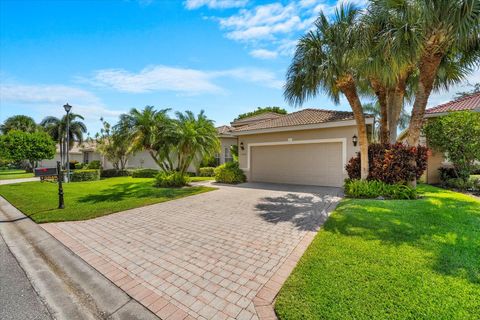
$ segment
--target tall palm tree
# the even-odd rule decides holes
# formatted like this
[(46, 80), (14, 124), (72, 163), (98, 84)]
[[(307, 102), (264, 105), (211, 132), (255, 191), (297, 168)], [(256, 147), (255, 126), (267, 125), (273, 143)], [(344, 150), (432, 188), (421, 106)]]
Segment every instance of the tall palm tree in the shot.
[(159, 111), (155, 110), (153, 106), (147, 106), (142, 110), (132, 108), (128, 114), (121, 114), (119, 123), (114, 128), (121, 132), (128, 132), (132, 142), (131, 146), (133, 150), (144, 150), (148, 151), (154, 161), (164, 170), (170, 169), (173, 165), (170, 160), (168, 152), (166, 150), (166, 140), (171, 128), (171, 120), (168, 115), (169, 109), (164, 109)]
[(359, 137), (361, 156), (361, 178), (366, 179), (368, 175), (368, 139), (364, 113), (357, 89), (359, 76), (358, 71), (359, 60), (355, 51), (358, 45), (357, 29), (358, 27), (359, 11), (351, 5), (341, 5), (335, 12), (333, 19), (329, 19), (321, 12), (315, 23), (315, 28), (299, 40), (293, 60), (287, 72), (287, 79), (284, 92), (285, 100), (294, 105), (300, 105), (306, 100), (317, 95), (321, 91), (326, 92), (335, 103), (339, 103), (340, 93), (346, 97), (354, 114)]
[(10, 131), (15, 130), (32, 133), (38, 131), (38, 126), (32, 118), (28, 116), (22, 115), (15, 115), (6, 119), (0, 127), (0, 131), (4, 134), (6, 134)]
[(175, 122), (175, 137), (173, 140), (172, 148), (177, 157), (177, 170), (183, 174), (186, 172), (191, 164), (198, 166), (204, 157), (212, 156), (220, 151), (220, 144), (215, 126), (213, 121), (207, 118), (203, 110), (196, 116), (190, 110), (184, 113), (178, 112), (176, 114), (177, 118)]
[[(60, 119), (53, 116), (47, 116), (41, 121), (40, 126), (51, 136), (53, 140), (58, 142), (60, 150), (61, 163), (64, 163), (64, 159), (67, 151), (66, 140), (67, 134), (66, 130), (67, 122), (67, 116), (65, 115)], [(69, 123), (69, 130), (68, 134), (69, 138), (69, 143), (68, 150), (71, 150), (75, 143), (75, 142), (82, 143), (84, 135), (87, 131), (87, 126), (80, 120), (84, 120), (83, 116), (73, 113), (69, 113), (68, 119)]]
[[(374, 0), (374, 2), (386, 8), (395, 18), (395, 23), (389, 25), (387, 29), (383, 31), (383, 36), (388, 37), (391, 48), (400, 50), (413, 64), (418, 74), (414, 100), (407, 139), (409, 146), (418, 144), (426, 106), (431, 93), (434, 89), (442, 84), (437, 82), (443, 77), (438, 73), (442, 70), (442, 64), (445, 66), (452, 62), (460, 66), (459, 70), (464, 74), (479, 64), (480, 58), (480, 0), (419, 0), (415, 1), (403, 0)], [(443, 85), (449, 84), (448, 78), (444, 81)], [(461, 72), (457, 78), (462, 76)]]

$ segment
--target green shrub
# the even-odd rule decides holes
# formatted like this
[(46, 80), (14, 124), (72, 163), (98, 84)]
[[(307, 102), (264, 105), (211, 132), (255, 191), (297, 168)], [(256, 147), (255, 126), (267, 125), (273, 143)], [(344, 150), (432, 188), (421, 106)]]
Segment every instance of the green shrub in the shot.
[(100, 178), (100, 170), (94, 169), (86, 169), (84, 170), (76, 170), (71, 173), (71, 181), (73, 182), (88, 181), (92, 181), (99, 180)]
[(156, 180), (155, 186), (158, 187), (164, 188), (177, 187), (182, 187), (186, 185), (190, 182), (190, 178), (188, 176), (184, 175), (183, 175), (179, 172), (167, 172), (161, 171), (163, 172), (158, 173), (155, 178)]
[(376, 180), (346, 180), (345, 185), (345, 194), (350, 197), (355, 198), (376, 198), (380, 197), (392, 199), (416, 199), (418, 195), (416, 189), (402, 184), (387, 184), (383, 182)]
[(199, 169), (199, 176), (204, 177), (213, 177), (215, 174), (214, 170), (216, 169), (213, 167), (203, 167)]
[(78, 163), (80, 162), (76, 163), (75, 162), (75, 167), (74, 169), (80, 170), (78, 169), (83, 169), (85, 165), (84, 163)]
[(87, 164), (88, 165), (84, 168), (87, 169), (101, 169), (101, 162), (98, 160), (94, 160)]
[(232, 184), (241, 183), (246, 181), (246, 177), (243, 171), (239, 167), (238, 162), (228, 162), (221, 165), (214, 170), (215, 174), (215, 178), (216, 182), (227, 183)]
[(104, 178), (116, 177), (131, 176), (132, 174), (132, 172), (128, 170), (111, 169), (108, 169), (101, 171), (101, 177)]
[(159, 172), (159, 170), (153, 169), (137, 169), (132, 171), (132, 177), (135, 178), (152, 178), (156, 176)]

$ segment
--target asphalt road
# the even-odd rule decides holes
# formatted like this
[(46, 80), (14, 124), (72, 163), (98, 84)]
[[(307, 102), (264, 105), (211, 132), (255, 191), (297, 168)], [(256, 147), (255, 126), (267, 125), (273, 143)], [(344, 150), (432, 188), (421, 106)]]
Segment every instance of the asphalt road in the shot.
[(30, 283), (24, 272), (8, 248), (0, 235), (0, 319), (5, 320), (50, 320), (52, 318)]

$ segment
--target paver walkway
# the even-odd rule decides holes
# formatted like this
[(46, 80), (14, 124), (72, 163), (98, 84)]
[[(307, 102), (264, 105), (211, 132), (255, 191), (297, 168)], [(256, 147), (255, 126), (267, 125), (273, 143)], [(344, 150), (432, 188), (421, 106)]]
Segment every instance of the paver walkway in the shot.
[(271, 304), (282, 284), (322, 223), (340, 199), (341, 190), (336, 188), (316, 187), (301, 187), (250, 183), (237, 186), (219, 186), (219, 190), (176, 200), (134, 209), (86, 221), (43, 224), (44, 228), (120, 287), (163, 319), (267, 319), (275, 317)]
[(29, 178), (26, 178), (14, 179), (0, 180), (0, 185), (13, 184), (17, 183), (30, 182), (35, 181), (39, 181), (41, 180), (37, 177), (33, 177)]

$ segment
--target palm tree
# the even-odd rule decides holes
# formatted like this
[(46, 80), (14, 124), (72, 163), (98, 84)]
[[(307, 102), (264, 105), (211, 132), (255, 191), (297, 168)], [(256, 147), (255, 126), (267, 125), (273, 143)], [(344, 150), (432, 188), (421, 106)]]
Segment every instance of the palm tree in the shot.
[[(364, 111), (371, 114), (375, 116), (376, 119), (382, 119), (380, 103), (378, 101), (375, 103), (367, 103), (363, 105)], [(397, 125), (395, 131), (399, 130), (397, 129), (403, 130), (407, 128), (409, 123), (410, 117), (404, 108), (402, 108), (401, 112), (398, 118)], [(375, 136), (375, 139), (380, 141), (382, 143), (392, 142), (388, 140), (381, 140), (381, 133), (382, 135), (381, 128), (382, 124), (380, 121), (377, 125)], [(395, 133), (395, 138), (397, 135)]]
[(174, 166), (169, 157), (169, 153), (166, 147), (166, 141), (169, 136), (172, 125), (168, 113), (169, 109), (164, 109), (157, 112), (153, 106), (147, 106), (142, 110), (132, 108), (128, 114), (121, 114), (119, 123), (113, 128), (122, 132), (128, 132), (132, 143), (131, 147), (134, 151), (139, 150), (147, 150), (155, 162), (164, 170), (169, 170)]
[(22, 115), (15, 115), (6, 119), (0, 127), (0, 131), (4, 134), (6, 134), (10, 131), (15, 130), (32, 133), (38, 131), (38, 126), (32, 118), (28, 116)]
[(346, 97), (354, 114), (358, 131), (361, 155), (361, 178), (366, 179), (368, 175), (368, 140), (364, 113), (357, 89), (359, 76), (358, 71), (359, 60), (356, 51), (358, 40), (356, 32), (358, 28), (359, 11), (350, 5), (341, 5), (335, 12), (334, 18), (330, 20), (321, 12), (315, 23), (315, 28), (299, 40), (293, 60), (287, 72), (287, 79), (284, 92), (285, 100), (294, 105), (300, 105), (307, 99), (315, 96), (321, 91), (326, 92), (335, 103), (339, 103), (340, 92)]
[(402, 48), (401, 52), (405, 52), (405, 57), (411, 61), (418, 73), (418, 77), (407, 139), (408, 145), (417, 145), (418, 143), (426, 106), (432, 90), (441, 85), (447, 85), (451, 82), (446, 78), (444, 84), (437, 82), (443, 78), (439, 72), (448, 65), (459, 64), (457, 79), (461, 78), (474, 67), (479, 64), (480, 59), (480, 0), (420, 0), (416, 1), (400, 0), (375, 0), (374, 2), (385, 8), (395, 17), (395, 23), (390, 25), (382, 32), (383, 36), (388, 38), (392, 48)]
[[(58, 142), (60, 149), (61, 164), (65, 162), (63, 161), (67, 151), (66, 141), (66, 136), (67, 116), (65, 115), (60, 119), (53, 116), (49, 116), (43, 119), (40, 124), (44, 129), (52, 138), (53, 140)], [(68, 150), (71, 150), (75, 142), (78, 142), (80, 145), (83, 141), (83, 136), (87, 131), (86, 125), (80, 120), (84, 120), (83, 116), (73, 113), (69, 113), (69, 133), (68, 131), (69, 139), (69, 143)]]
[(203, 109), (196, 117), (190, 110), (184, 113), (178, 112), (176, 114), (177, 118), (175, 122), (174, 135), (171, 146), (176, 156), (177, 169), (182, 175), (185, 174), (192, 162), (197, 167), (205, 157), (212, 156), (220, 150), (220, 144), (214, 122), (206, 117)]

